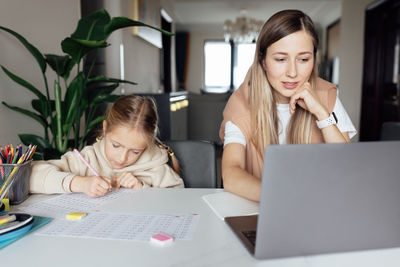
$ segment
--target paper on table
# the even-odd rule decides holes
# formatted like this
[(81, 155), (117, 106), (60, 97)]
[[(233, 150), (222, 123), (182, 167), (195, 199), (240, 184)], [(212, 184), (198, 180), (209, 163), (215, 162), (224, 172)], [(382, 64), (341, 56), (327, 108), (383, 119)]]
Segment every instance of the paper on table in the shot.
[(128, 194), (132, 194), (137, 192), (137, 190), (131, 189), (120, 189), (108, 193), (108, 194), (102, 197), (97, 198), (93, 198), (86, 195), (82, 193), (78, 193), (64, 194), (48, 199), (44, 201), (38, 202), (28, 206), (19, 208), (19, 210), (27, 213), (49, 217), (58, 218), (64, 218), (66, 214), (73, 212), (86, 212), (90, 211), (95, 210), (102, 205), (109, 203), (115, 200)]
[(51, 224), (36, 233), (39, 235), (56, 236), (88, 238), (92, 238), (118, 240), (143, 241), (149, 242), (151, 237), (156, 234), (161, 233), (167, 234), (177, 240), (191, 240), (200, 216), (197, 214), (168, 214), (146, 213), (122, 213), (100, 212), (93, 212), (78, 222), (73, 222), (63, 219), (57, 219)]
[(202, 196), (203, 199), (217, 215), (223, 221), (225, 217), (232, 216), (254, 215), (259, 213), (259, 203), (241, 197), (236, 195), (229, 192), (222, 192), (218, 193), (210, 194)]

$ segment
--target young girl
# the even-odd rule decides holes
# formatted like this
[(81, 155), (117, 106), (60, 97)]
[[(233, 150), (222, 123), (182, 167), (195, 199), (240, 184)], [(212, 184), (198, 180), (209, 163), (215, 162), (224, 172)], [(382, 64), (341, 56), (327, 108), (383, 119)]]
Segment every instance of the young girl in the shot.
[[(271, 144), (281, 144), (349, 142), (351, 137), (355, 135), (356, 131), (349, 117), (337, 96), (337, 89), (334, 85), (317, 77), (316, 55), (318, 44), (318, 37), (312, 20), (303, 12), (296, 10), (285, 10), (275, 14), (264, 24), (257, 41), (254, 61), (242, 85), (231, 96), (224, 110), (224, 119), (221, 126), (220, 135), (224, 143), (224, 148), (222, 162), (222, 176), (225, 189), (252, 200), (259, 201), (261, 188), (261, 177), (264, 149)], [(289, 169), (291, 162), (287, 162)]]
[(156, 137), (158, 119), (157, 110), (152, 98), (130, 95), (119, 98), (108, 112), (103, 124), (102, 136), (91, 146), (86, 146), (80, 153), (101, 176), (95, 176), (84, 163), (77, 154), (71, 151), (66, 153), (58, 160), (41, 161), (33, 162), (30, 184), (31, 193), (55, 193), (82, 192), (92, 197), (104, 196), (113, 186), (139, 189), (143, 187), (183, 187), (183, 180), (168, 165), (168, 148), (160, 143)]

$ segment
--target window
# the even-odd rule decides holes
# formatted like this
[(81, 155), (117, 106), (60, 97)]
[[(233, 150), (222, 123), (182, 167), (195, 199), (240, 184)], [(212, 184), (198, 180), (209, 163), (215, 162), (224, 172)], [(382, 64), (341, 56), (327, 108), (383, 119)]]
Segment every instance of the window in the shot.
[(205, 68), (204, 73), (205, 87), (204, 91), (207, 92), (220, 93), (224, 93), (231, 89), (237, 89), (243, 81), (246, 74), (254, 59), (255, 43), (249, 44), (241, 44), (227, 43), (221, 40), (210, 40), (205, 41), (204, 48)]
[(236, 60), (233, 69), (234, 78), (233, 81), (234, 89), (236, 89), (240, 86), (244, 79), (246, 75), (249, 68), (253, 62), (254, 61), (255, 43), (250, 43), (252, 44), (239, 44), (235, 45), (235, 51), (234, 55)]
[(231, 49), (230, 44), (220, 41), (206, 41), (204, 46), (205, 64), (205, 87), (211, 92), (225, 92), (230, 89), (231, 81), (231, 73), (230, 69), (231, 63)]

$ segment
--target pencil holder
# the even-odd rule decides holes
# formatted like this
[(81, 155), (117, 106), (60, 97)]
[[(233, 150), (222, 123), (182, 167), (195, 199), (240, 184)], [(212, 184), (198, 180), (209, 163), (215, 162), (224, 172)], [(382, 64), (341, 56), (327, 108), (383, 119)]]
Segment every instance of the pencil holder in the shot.
[(26, 200), (28, 196), (30, 188), (30, 182), (31, 164), (32, 160), (30, 160), (21, 164), (0, 164), (0, 178), (1, 176), (0, 185), (0, 198), (7, 198), (10, 200), (10, 204), (15, 205), (19, 204)]

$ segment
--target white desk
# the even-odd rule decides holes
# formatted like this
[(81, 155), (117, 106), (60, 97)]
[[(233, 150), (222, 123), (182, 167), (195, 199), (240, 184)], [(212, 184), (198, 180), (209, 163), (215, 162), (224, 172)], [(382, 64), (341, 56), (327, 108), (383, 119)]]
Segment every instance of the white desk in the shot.
[[(168, 247), (154, 247), (149, 243), (126, 241), (119, 241), (58, 237), (40, 236), (33, 233), (0, 250), (0, 266), (54, 266), (119, 266), (185, 266), (275, 266), (279, 267), (320, 266), (386, 266), (400, 266), (400, 249), (393, 249), (374, 251), (325, 255), (275, 260), (260, 261), (253, 258), (223, 221), (219, 219), (202, 199), (202, 195), (221, 191), (218, 189), (150, 189), (141, 191), (126, 198), (124, 202), (101, 207), (105, 211), (125, 212), (198, 213), (201, 217), (192, 241), (175, 241), (173, 245)], [(21, 205), (27, 205), (50, 197), (43, 195), (33, 195)]]

